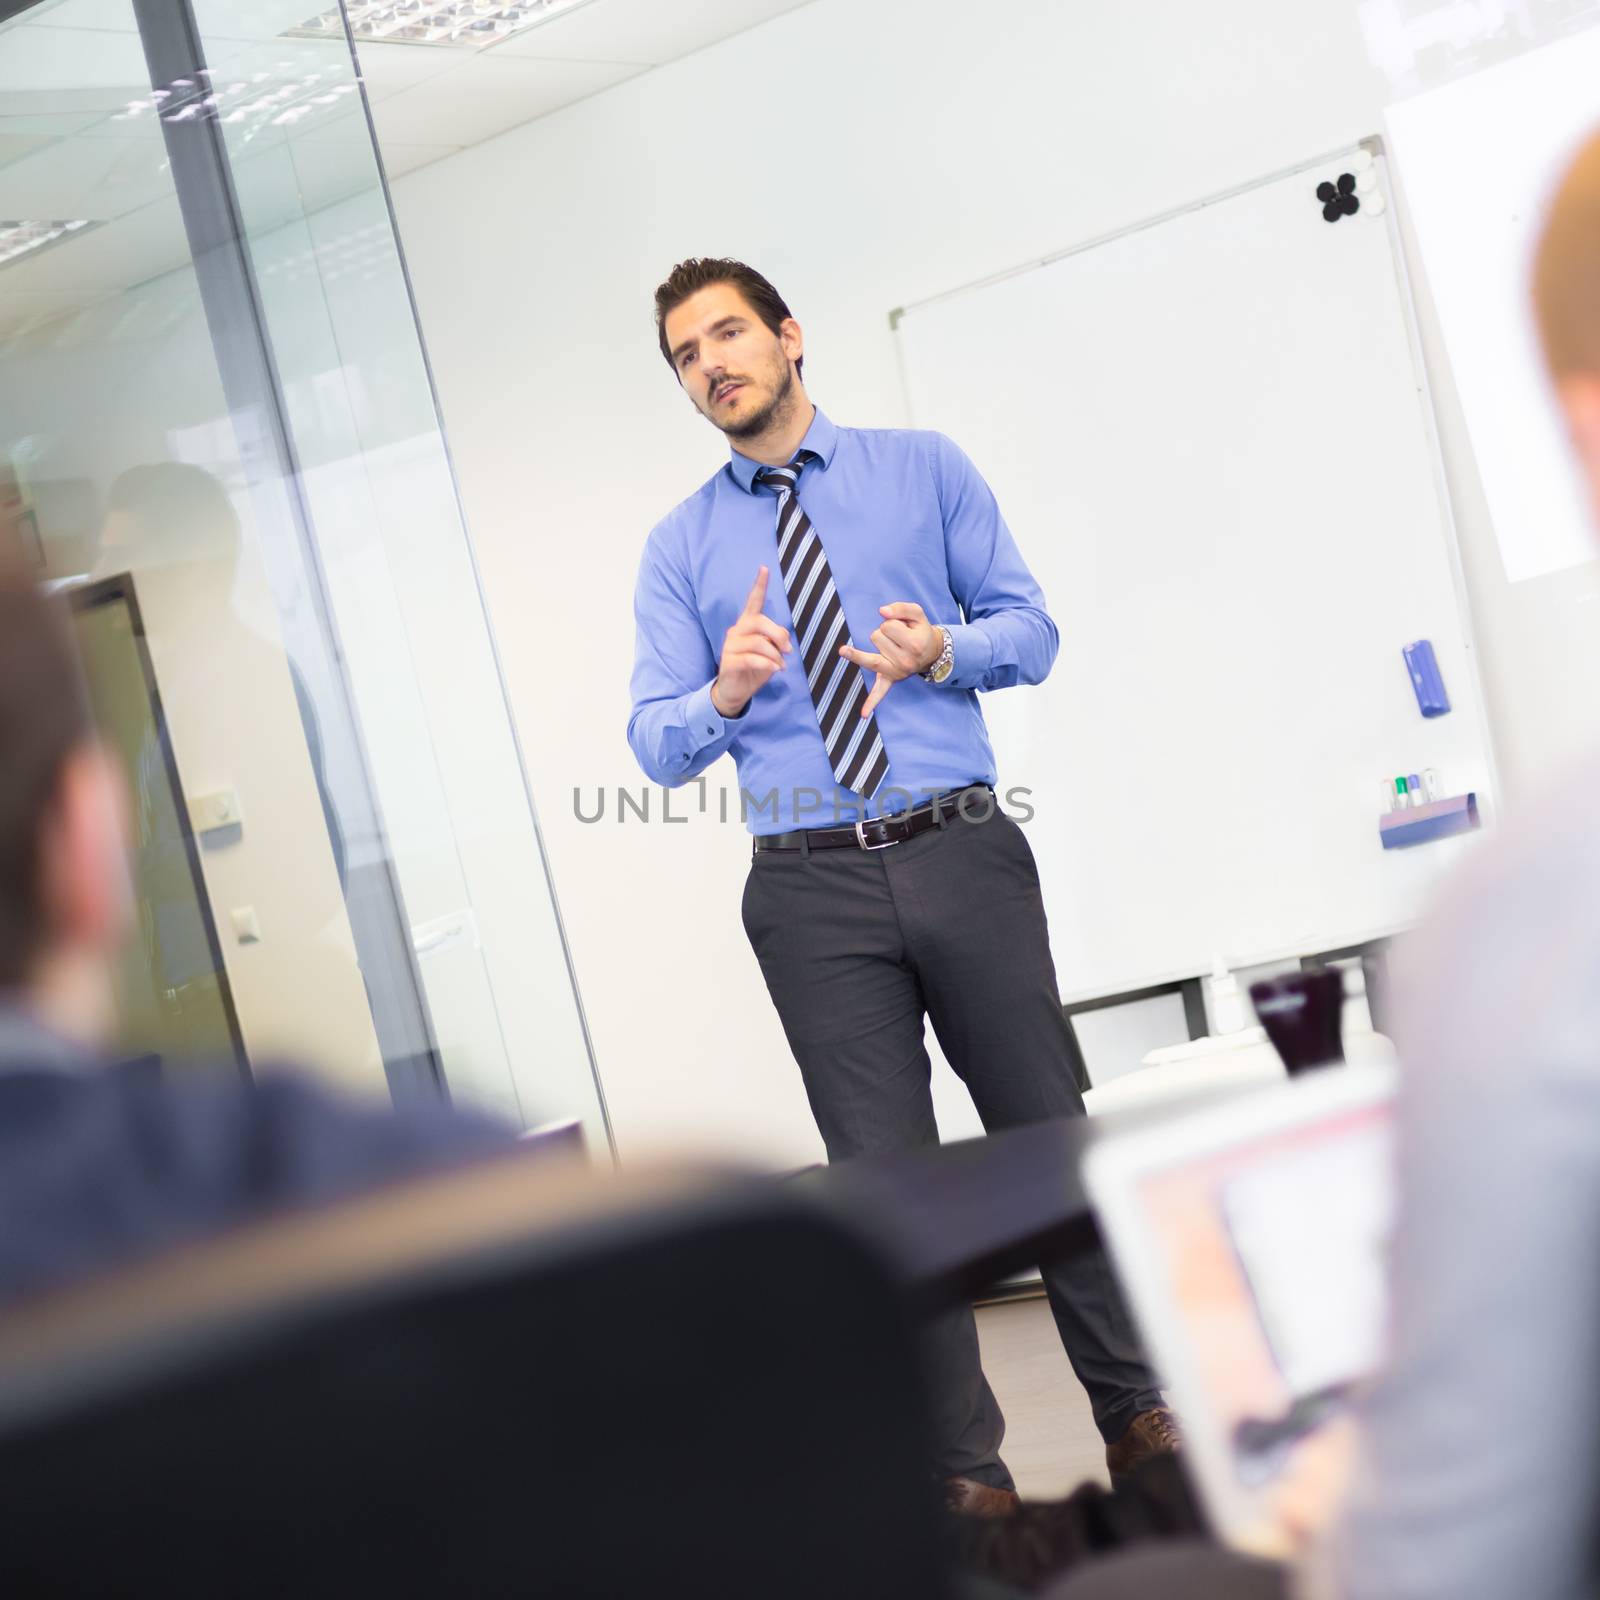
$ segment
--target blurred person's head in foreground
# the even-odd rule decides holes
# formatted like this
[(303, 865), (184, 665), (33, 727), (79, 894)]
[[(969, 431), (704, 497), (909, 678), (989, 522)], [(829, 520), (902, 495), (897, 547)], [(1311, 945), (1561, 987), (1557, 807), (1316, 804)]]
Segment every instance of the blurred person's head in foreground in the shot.
[(1558, 188), (1537, 253), (1534, 272), (1534, 302), (1545, 356), (1576, 452), (1586, 478), (1595, 519), (1600, 524), (1600, 137), (1597, 133), (1582, 147)]
[(113, 956), (127, 926), (132, 896), (125, 857), (125, 793), (119, 774), (97, 739), (66, 608), (13, 565), (0, 566), (0, 1008), (21, 1007), (60, 1033), (96, 1043), (114, 1021)]

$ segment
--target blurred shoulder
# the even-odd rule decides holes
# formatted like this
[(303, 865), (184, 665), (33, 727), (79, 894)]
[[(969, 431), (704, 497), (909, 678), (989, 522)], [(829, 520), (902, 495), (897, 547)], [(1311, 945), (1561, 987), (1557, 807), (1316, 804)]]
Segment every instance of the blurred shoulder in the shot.
[(1600, 831), (1593, 824), (1595, 785), (1600, 782), (1600, 751), (1572, 766), (1488, 837), (1441, 891), (1415, 931), (1398, 945), (1394, 966), (1399, 1045), (1408, 1062), (1449, 1057), (1449, 1071), (1497, 1076), (1518, 1059), (1550, 1060), (1549, 1041), (1575, 1027), (1600, 1027)]

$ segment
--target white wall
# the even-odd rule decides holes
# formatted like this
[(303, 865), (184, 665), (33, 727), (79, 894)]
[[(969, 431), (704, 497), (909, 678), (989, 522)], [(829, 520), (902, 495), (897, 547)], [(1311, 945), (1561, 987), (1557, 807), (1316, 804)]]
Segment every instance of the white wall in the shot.
[[(1355, 0), (1149, 0), (1139, 5), (1067, 5), (1058, 0), (816, 0), (813, 4), (400, 181), (394, 194), (462, 488), (550, 848), (621, 1152), (659, 1145), (710, 1148), (780, 1164), (819, 1156), (799, 1081), (737, 917), (748, 846), (739, 827), (696, 814), (682, 827), (579, 823), (571, 793), (640, 782), (625, 742), (634, 568), (647, 529), (726, 458), (721, 440), (678, 393), (654, 345), (650, 292), (674, 261), (695, 253), (749, 258), (779, 284), (806, 330), (810, 392), (841, 423), (900, 426), (906, 419), (889, 310), (1379, 131), (1390, 85), (1366, 55)], [(1537, 584), (1505, 585), (1422, 285), (1423, 317), (1493, 720), (1511, 802), (1588, 734), (1582, 699), (1545, 690), (1600, 670), (1600, 640), (1581, 607), (1555, 611)], [(734, 786), (726, 760), (707, 781)], [(963, 1122), (945, 1088), (943, 1120)]]

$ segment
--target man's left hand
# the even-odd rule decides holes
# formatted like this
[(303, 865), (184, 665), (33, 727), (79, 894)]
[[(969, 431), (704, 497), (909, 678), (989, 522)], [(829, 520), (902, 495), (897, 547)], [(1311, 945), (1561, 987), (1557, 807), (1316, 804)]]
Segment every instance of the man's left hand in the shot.
[(862, 718), (869, 717), (894, 683), (924, 671), (936, 661), (942, 652), (943, 640), (939, 628), (929, 622), (921, 606), (911, 602), (896, 602), (879, 608), (885, 622), (869, 636), (877, 652), (864, 651), (850, 645), (840, 647), (840, 655), (876, 675), (876, 680), (861, 713)]

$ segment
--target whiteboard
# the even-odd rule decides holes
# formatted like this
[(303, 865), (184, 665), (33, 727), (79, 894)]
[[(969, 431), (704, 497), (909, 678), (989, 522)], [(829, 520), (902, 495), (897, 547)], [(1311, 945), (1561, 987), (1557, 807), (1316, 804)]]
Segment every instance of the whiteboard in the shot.
[[(1489, 804), (1492, 764), (1448, 508), (1392, 217), (1377, 204), (1329, 225), (1314, 188), (1367, 159), (1381, 195), (1388, 187), (1377, 140), (895, 314), (912, 420), (953, 437), (988, 480), (1060, 627), (1061, 651), (1047, 683), (984, 696), (1002, 790), (1024, 787), (1064, 1001), (1100, 996), (1207, 972), (1216, 953), (1236, 967), (1344, 946), (1402, 930), (1470, 838), (1384, 852), (1377, 833), (1384, 779), (1437, 767), (1449, 793), (1474, 790)], [(1431, 721), (1420, 717), (1400, 648), (1421, 636), (1433, 640), (1454, 711)]]
[(1389, 108), (1386, 118), (1408, 210), (1438, 315), (1508, 581), (1517, 582), (1593, 560), (1596, 553), (1586, 492), (1543, 363), (1530, 295), (1533, 256), (1552, 192), (1600, 113), (1594, 87), (1600, 80), (1600, 29), (1592, 29)]

